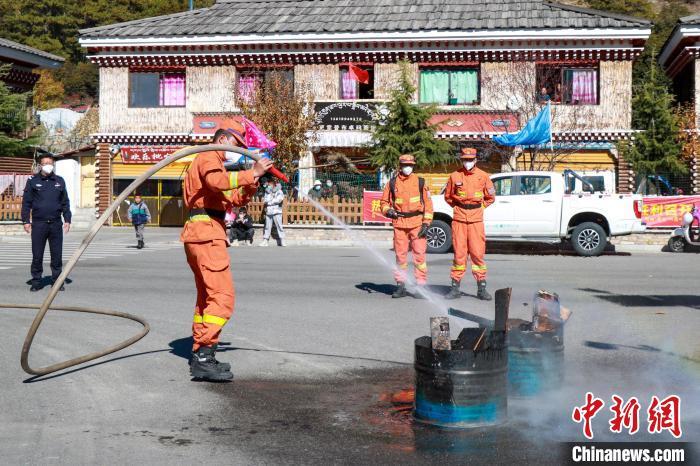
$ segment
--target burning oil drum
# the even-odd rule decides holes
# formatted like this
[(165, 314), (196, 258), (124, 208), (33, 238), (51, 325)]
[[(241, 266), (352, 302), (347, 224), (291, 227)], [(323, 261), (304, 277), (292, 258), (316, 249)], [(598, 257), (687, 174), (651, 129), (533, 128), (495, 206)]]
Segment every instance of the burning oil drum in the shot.
[(560, 388), (563, 382), (564, 366), (564, 349), (563, 332), (564, 324), (571, 315), (571, 311), (560, 306), (559, 297), (556, 293), (540, 290), (534, 296), (531, 322), (514, 320), (510, 321), (508, 336), (509, 367), (508, 374), (509, 395), (519, 397), (535, 396), (545, 391)]
[(504, 332), (491, 332), (485, 337), (485, 329), (463, 329), (483, 332), (476, 344), (459, 345), (463, 335), (447, 350), (433, 349), (431, 337), (427, 336), (415, 339), (415, 405), (414, 416), (417, 421), (443, 427), (464, 428), (498, 424), (506, 420), (507, 414), (507, 374), (508, 356)]
[(537, 332), (532, 330), (512, 329), (508, 334), (508, 357), (509, 361), (508, 374), (508, 388), (510, 396), (523, 397), (534, 396), (546, 391), (560, 388), (563, 382), (564, 374), (564, 350), (563, 333), (555, 331)]

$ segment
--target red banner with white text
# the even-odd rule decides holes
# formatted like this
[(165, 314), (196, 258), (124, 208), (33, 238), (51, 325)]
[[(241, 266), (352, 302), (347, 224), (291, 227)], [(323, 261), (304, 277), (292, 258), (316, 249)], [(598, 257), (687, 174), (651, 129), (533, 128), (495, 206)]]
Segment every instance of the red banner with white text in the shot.
[(364, 223), (390, 223), (391, 219), (384, 217), (381, 212), (381, 208), (380, 204), (383, 192), (381, 191), (363, 191), (363, 207), (362, 211)]
[(653, 197), (644, 197), (643, 201), (642, 218), (647, 227), (677, 227), (681, 226), (682, 217), (686, 212), (691, 212), (694, 206), (700, 210), (700, 196), (655, 196)]

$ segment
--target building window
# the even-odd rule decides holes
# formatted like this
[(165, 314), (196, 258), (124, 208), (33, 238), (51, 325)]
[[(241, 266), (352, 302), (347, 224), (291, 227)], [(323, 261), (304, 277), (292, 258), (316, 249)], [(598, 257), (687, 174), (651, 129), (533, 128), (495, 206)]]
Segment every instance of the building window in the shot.
[(130, 80), (129, 84), (130, 88), (130, 107), (180, 107), (185, 106), (186, 98), (186, 76), (184, 72), (130, 72), (129, 76)]
[(451, 69), (422, 69), (420, 72), (420, 81), (419, 102), (427, 104), (451, 105), (468, 104), (476, 104), (479, 100), (479, 71), (475, 69), (453, 68)]
[(260, 72), (242, 72), (238, 77), (237, 94), (240, 101), (247, 103), (251, 102), (258, 87), (262, 84), (264, 77), (264, 73)]
[(561, 66), (543, 66), (537, 66), (537, 98), (540, 103), (549, 102), (572, 105), (598, 105), (599, 74), (596, 68), (576, 68)]
[(354, 66), (354, 68), (359, 69), (359, 74), (367, 73), (367, 82), (360, 82), (361, 76), (351, 71), (349, 66), (340, 68), (340, 98), (344, 100), (351, 100), (374, 99), (374, 78), (373, 67), (369, 66)]
[(283, 69), (274, 69), (261, 71), (257, 70), (240, 70), (237, 79), (237, 98), (246, 103), (250, 103), (258, 89), (265, 81), (271, 79), (272, 75), (280, 77), (282, 81), (293, 83), (294, 77), (293, 70)]

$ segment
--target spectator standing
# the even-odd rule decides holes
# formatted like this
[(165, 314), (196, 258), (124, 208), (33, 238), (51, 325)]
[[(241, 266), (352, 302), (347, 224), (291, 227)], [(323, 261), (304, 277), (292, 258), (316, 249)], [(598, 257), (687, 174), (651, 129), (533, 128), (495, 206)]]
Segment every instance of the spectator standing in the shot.
[(140, 195), (136, 194), (133, 202), (129, 207), (127, 214), (128, 220), (131, 221), (134, 227), (137, 241), (137, 248), (141, 250), (144, 246), (144, 232), (146, 224), (151, 222), (151, 215), (147, 205), (143, 201)]
[(336, 194), (336, 188), (334, 185), (332, 180), (328, 179), (327, 181), (326, 179), (325, 185), (323, 188), (321, 197), (326, 199), (331, 198), (333, 198)]
[(282, 207), (284, 199), (284, 194), (279, 183), (277, 183), (274, 179), (270, 179), (267, 184), (266, 191), (263, 199), (265, 210), (265, 225), (262, 244), (261, 242), (260, 247), (265, 247), (269, 246), (269, 240), (272, 230), (273, 223), (277, 229), (280, 241), (280, 246), (286, 246), (284, 229), (282, 225)]
[(322, 192), (322, 185), (321, 181), (317, 179), (314, 183), (313, 187), (308, 191), (308, 197), (315, 200), (319, 200), (321, 198)]
[(21, 216), (25, 232), (31, 234), (32, 250), (31, 274), (32, 278), (30, 291), (34, 292), (40, 290), (43, 271), (43, 258), (47, 240), (49, 244), (50, 254), (51, 280), (53, 285), (62, 272), (62, 251), (63, 235), (69, 233), (71, 218), (71, 213), (69, 200), (64, 179), (54, 173), (54, 157), (50, 155), (42, 155), (39, 161), (40, 167), (38, 173), (28, 180), (24, 190)]

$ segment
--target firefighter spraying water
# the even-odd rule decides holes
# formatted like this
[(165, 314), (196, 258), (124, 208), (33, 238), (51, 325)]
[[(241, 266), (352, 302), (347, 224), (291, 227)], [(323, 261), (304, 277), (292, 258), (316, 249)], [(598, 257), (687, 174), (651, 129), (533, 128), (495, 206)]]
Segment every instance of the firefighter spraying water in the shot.
[[(199, 154), (188, 169), (184, 185), (185, 202), (190, 214), (181, 234), (188, 263), (193, 273), (197, 292), (192, 329), (194, 343), (190, 363), (191, 374), (195, 379), (215, 380), (229, 380), (233, 378), (229, 364), (219, 363), (215, 357), (220, 332), (233, 313), (235, 294), (231, 272), (225, 223), (225, 213), (232, 206), (243, 206), (251, 200), (257, 189), (259, 178), (272, 167), (272, 161), (264, 158), (256, 162), (252, 169), (240, 171), (227, 172), (223, 162), (239, 155), (232, 152), (208, 151)], [(216, 143), (234, 146), (245, 145), (244, 128), (236, 122), (231, 122), (229, 128), (218, 130), (214, 138)]]

